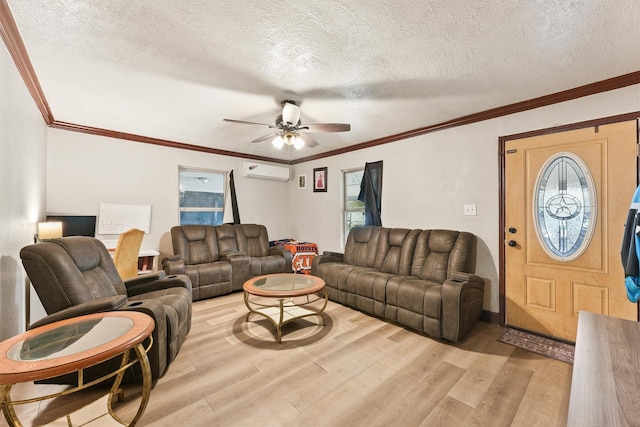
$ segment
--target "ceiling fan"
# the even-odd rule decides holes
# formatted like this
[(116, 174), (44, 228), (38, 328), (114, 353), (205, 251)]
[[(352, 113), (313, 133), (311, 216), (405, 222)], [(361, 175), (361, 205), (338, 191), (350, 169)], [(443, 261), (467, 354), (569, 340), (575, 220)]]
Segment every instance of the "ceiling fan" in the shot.
[(222, 119), (225, 121), (234, 123), (265, 126), (272, 129), (278, 130), (250, 142), (257, 143), (273, 138), (272, 142), (275, 147), (280, 149), (285, 145), (292, 145), (297, 149), (302, 148), (305, 144), (310, 147), (315, 147), (319, 143), (311, 136), (305, 132), (342, 132), (350, 130), (350, 124), (332, 123), (301, 124), (300, 116), (300, 108), (295, 101), (289, 100), (281, 100), (282, 110), (282, 114), (277, 117), (275, 121), (275, 125), (230, 119)]

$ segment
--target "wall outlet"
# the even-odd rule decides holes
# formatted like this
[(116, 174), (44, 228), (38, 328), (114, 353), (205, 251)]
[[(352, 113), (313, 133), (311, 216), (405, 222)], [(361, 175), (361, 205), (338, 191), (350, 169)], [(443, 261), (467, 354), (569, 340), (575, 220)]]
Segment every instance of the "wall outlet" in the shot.
[(463, 214), (466, 216), (475, 216), (477, 215), (476, 204), (465, 204), (463, 208)]

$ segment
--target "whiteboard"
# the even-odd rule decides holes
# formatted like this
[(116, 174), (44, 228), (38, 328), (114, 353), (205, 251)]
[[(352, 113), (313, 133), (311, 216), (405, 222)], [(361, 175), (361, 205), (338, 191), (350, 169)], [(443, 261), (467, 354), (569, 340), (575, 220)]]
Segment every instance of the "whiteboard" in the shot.
[(146, 233), (150, 233), (151, 217), (151, 205), (118, 204), (108, 203), (100, 203), (98, 234), (120, 234), (130, 229), (135, 228), (142, 230)]

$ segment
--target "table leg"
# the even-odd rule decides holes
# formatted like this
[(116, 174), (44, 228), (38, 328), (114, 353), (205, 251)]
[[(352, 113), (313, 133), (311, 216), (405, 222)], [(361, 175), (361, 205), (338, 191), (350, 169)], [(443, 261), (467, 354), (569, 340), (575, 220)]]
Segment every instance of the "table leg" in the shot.
[(12, 387), (12, 384), (4, 384), (0, 386), (0, 405), (2, 409), (4, 416), (10, 426), (17, 427), (23, 427), (19, 420), (13, 406), (10, 395), (10, 391)]
[(323, 313), (328, 303), (328, 294), (326, 290), (325, 289), (323, 295), (324, 299), (324, 303), (321, 309), (317, 313), (320, 318), (321, 321), (323, 326), (325, 326), (325, 322), (324, 318)]
[(282, 336), (282, 328), (284, 317), (284, 299), (279, 299), (279, 311), (280, 309), (279, 321), (277, 325), (276, 324), (277, 334), (277, 342), (281, 344)]
[[(138, 421), (146, 409), (149, 399), (152, 386), (152, 378), (150, 366), (146, 351), (142, 343), (134, 347), (142, 372), (142, 391), (140, 405), (136, 414), (132, 420), (128, 423), (122, 420), (118, 417), (113, 409), (113, 397), (118, 395), (121, 383), (125, 373), (125, 369), (119, 372), (111, 388), (108, 399), (108, 409), (112, 418), (118, 422), (126, 426), (134, 426)], [(128, 363), (129, 350), (123, 356), (121, 365), (124, 366)]]
[(248, 322), (250, 314), (254, 312), (249, 302), (249, 295), (245, 290), (244, 295), (244, 300), (245, 304), (249, 311), (245, 317), (245, 321)]

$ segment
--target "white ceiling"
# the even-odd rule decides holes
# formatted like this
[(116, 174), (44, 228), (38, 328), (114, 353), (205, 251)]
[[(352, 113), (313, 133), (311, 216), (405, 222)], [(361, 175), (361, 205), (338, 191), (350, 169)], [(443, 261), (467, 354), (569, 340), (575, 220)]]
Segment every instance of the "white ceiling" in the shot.
[[(508, 104), (523, 101), (640, 70), (640, 2), (636, 0), (372, 0), (355, 1), (275, 0), (214, 1), (208, 0), (7, 0), (55, 120), (64, 122), (284, 160), (294, 160), (426, 126)], [(292, 99), (301, 103), (303, 123), (350, 122), (351, 132), (315, 134), (319, 147), (277, 151), (268, 141), (255, 144), (249, 142), (272, 131), (267, 128), (222, 122), (227, 118), (273, 124), (283, 99)]]

